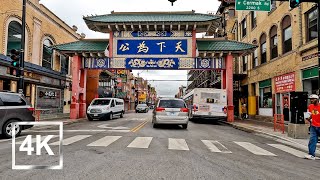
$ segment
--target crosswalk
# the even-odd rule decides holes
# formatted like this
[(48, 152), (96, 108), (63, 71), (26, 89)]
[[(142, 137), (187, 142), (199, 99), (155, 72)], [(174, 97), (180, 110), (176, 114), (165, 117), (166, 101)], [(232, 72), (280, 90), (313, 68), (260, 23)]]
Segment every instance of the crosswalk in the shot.
[[(254, 155), (261, 156), (278, 156), (269, 150), (280, 150), (283, 152), (287, 153), (296, 157), (302, 158), (306, 153), (285, 145), (281, 144), (259, 144), (248, 142), (230, 141), (232, 142), (220, 142), (216, 140), (207, 140), (198, 140), (201, 142), (202, 146), (197, 145), (196, 147), (191, 147), (191, 152), (193, 148), (202, 148), (209, 152), (214, 153), (220, 153), (227, 154), (238, 153), (239, 148), (235, 148), (234, 152), (232, 152), (231, 148), (234, 148), (235, 145), (239, 147), (244, 151), (248, 152)], [(125, 146), (126, 148), (145, 149), (152, 147), (152, 141), (159, 141), (159, 139), (151, 137), (145, 137), (113, 136), (106, 136), (95, 139), (95, 136), (91, 135), (74, 135), (64, 139), (62, 144), (65, 146), (70, 146), (74, 144), (81, 143), (88, 147), (107, 147), (111, 146), (115, 143), (121, 139), (130, 138), (130, 142)], [(188, 143), (192, 140), (188, 140), (179, 138), (167, 138), (167, 144), (162, 145), (169, 150), (176, 151), (190, 151)], [(55, 146), (59, 145), (58, 136), (54, 136), (48, 144)], [(37, 140), (33, 137), (32, 141), (34, 144)], [(16, 141), (16, 144), (20, 144), (24, 141)], [(41, 137), (41, 139), (44, 140), (46, 136)], [(264, 149), (268, 145), (268, 150)], [(161, 141), (163, 144), (163, 139)], [(194, 143), (191, 144), (194, 145)]]

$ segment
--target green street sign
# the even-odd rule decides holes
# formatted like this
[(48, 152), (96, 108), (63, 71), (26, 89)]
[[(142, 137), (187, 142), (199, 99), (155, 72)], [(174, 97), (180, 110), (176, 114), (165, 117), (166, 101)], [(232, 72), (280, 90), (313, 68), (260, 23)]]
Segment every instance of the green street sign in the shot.
[(236, 10), (240, 10), (257, 11), (268, 11), (268, 13), (271, 9), (271, 0), (236, 0)]

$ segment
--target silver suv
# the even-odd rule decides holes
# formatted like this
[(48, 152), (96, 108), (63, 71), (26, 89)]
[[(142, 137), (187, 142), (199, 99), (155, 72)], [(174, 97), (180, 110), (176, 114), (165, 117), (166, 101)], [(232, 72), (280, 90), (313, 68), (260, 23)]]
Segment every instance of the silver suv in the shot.
[(182, 125), (183, 129), (187, 129), (189, 120), (189, 110), (186, 105), (184, 101), (184, 100), (176, 98), (163, 98), (161, 99), (160, 99), (156, 106), (156, 107), (153, 112), (153, 116), (152, 120), (153, 126), (154, 128), (158, 127), (159, 124), (171, 124)]
[[(0, 92), (0, 134), (5, 137), (7, 138), (11, 138), (12, 136), (13, 122), (17, 122), (21, 121), (25, 122), (27, 121), (34, 122), (35, 120), (33, 113), (34, 110), (22, 94), (6, 92)], [(16, 136), (20, 135), (21, 131), (25, 129), (31, 128), (33, 126), (15, 126), (14, 129), (15, 127)]]

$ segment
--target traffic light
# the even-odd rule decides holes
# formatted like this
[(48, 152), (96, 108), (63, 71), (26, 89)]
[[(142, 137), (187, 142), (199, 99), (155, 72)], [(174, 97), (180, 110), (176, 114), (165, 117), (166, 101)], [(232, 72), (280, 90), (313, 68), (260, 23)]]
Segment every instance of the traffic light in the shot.
[(17, 49), (12, 49), (11, 52), (11, 56), (10, 56), (12, 60), (11, 65), (16, 68), (18, 68), (20, 64), (20, 51), (16, 50)]
[(298, 7), (301, 2), (301, 0), (289, 0), (290, 8), (293, 8)]

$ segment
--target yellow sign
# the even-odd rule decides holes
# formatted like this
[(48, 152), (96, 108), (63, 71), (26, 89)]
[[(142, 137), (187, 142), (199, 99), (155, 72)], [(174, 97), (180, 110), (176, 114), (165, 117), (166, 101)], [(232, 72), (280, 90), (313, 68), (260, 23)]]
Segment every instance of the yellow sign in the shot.
[(143, 93), (139, 93), (139, 101), (146, 101), (146, 93), (142, 92)]

